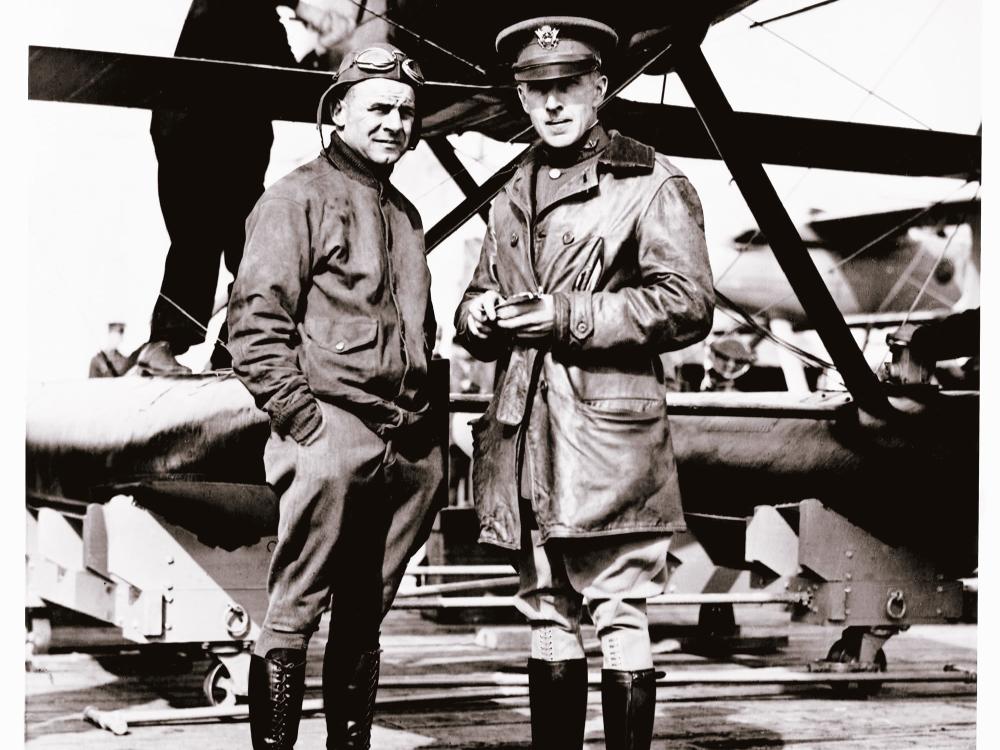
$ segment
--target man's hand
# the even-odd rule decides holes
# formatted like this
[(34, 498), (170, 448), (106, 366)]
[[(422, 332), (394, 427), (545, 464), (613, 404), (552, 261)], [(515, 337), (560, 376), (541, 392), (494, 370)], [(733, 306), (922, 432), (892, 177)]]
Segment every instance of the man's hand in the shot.
[(302, 22), (321, 37), (325, 36), (336, 30), (338, 18), (330, 9), (303, 0), (299, 0), (295, 6), (295, 15)]
[(497, 312), (496, 305), (503, 300), (502, 296), (493, 290), (487, 290), (472, 300), (468, 308), (467, 323), (468, 330), (473, 337), (480, 339), (486, 339), (496, 331)]
[(496, 325), (501, 330), (511, 333), (517, 340), (534, 341), (550, 336), (555, 324), (555, 310), (552, 294), (542, 294), (522, 304), (515, 304), (503, 307), (496, 311), (497, 321)]

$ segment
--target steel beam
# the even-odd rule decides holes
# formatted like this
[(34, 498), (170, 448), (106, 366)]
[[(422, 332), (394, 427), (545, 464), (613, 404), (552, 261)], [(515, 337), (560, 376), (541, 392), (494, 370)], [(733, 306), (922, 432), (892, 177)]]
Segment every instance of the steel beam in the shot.
[(860, 407), (871, 414), (882, 416), (890, 414), (892, 409), (879, 381), (868, 365), (790, 218), (758, 158), (752, 153), (744, 133), (739, 130), (734, 112), (700, 48), (692, 47), (678, 57), (677, 70), (719, 155), (724, 160), (804, 309), (837, 367), (847, 387)]
[[(924, 176), (978, 179), (981, 169), (981, 139), (979, 135), (750, 112), (736, 112), (734, 126), (743, 140), (754, 144), (755, 155), (766, 164), (909, 176)], [(716, 159), (718, 155), (695, 110), (690, 107), (616, 99), (603, 111), (601, 119), (607, 126), (655, 147), (661, 153), (680, 157)]]
[[(478, 184), (457, 156), (454, 148), (444, 135), (427, 138), (425, 140), (429, 147), (443, 167), (459, 188), (466, 198), (474, 194), (479, 188)], [(484, 222), (488, 222), (489, 208), (485, 203), (476, 210)]]
[(487, 205), (512, 176), (516, 168), (527, 152), (523, 152), (512, 159), (463, 201), (452, 210), (425, 233), (425, 240), (426, 250), (429, 254), (433, 249), (460, 227), (474, 214), (489, 206)]

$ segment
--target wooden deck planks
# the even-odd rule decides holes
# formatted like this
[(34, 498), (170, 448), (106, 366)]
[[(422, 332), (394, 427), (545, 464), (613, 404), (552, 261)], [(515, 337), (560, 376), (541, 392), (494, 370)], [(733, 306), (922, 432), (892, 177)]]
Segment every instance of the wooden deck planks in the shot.
[[(975, 747), (976, 691), (974, 684), (887, 684), (878, 696), (867, 700), (837, 699), (826, 686), (699, 686), (660, 689), (654, 748), (683, 750), (741, 750), (745, 748), (780, 748), (831, 750), (918, 748), (932, 750)], [(38, 657), (35, 667), (47, 671), (26, 673), (26, 747), (39, 750), (70, 747), (74, 750), (162, 750), (166, 748), (248, 748), (248, 726), (242, 721), (162, 726), (138, 726), (121, 738), (82, 722), (80, 713), (87, 704), (103, 709), (180, 707), (201, 705), (201, 679), (210, 662), (205, 657), (133, 653), (62, 653)], [(432, 691), (448, 698), (432, 701), (419, 700), (431, 691), (382, 690), (382, 698), (417, 696), (416, 702), (386, 706), (377, 713), (373, 748), (388, 750), (482, 748), (492, 750), (530, 747), (527, 702), (523, 689), (513, 688), (506, 697), (474, 697), (480, 690)], [(518, 648), (487, 649), (476, 645), (472, 627), (440, 626), (401, 611), (388, 619), (383, 636), (383, 675), (523, 673), (525, 654)], [(890, 669), (938, 669), (949, 663), (975, 669), (976, 625), (917, 627), (890, 640), (885, 648)], [(801, 665), (822, 656), (839, 634), (837, 629), (790, 625), (788, 646), (774, 653), (735, 654), (723, 659), (675, 651), (672, 643), (657, 658), (657, 666), (668, 671)], [(591, 691), (587, 725), (587, 750), (603, 748), (599, 693)], [(326, 728), (321, 715), (303, 720), (298, 748), (322, 748)], [(318, 636), (310, 650), (309, 678), (318, 678), (324, 643)], [(600, 669), (600, 659), (591, 657), (591, 670)]]

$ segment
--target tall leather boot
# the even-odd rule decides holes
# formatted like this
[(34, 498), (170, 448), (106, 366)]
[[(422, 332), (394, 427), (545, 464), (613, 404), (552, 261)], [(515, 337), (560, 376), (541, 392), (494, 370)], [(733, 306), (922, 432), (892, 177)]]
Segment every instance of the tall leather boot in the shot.
[(587, 662), (585, 658), (552, 662), (531, 658), (528, 662), (532, 747), (536, 750), (582, 750), (587, 704)]
[(381, 650), (377, 649), (359, 654), (340, 654), (333, 640), (329, 640), (324, 654), (323, 683), (324, 711), (327, 725), (327, 750), (369, 750), (379, 675)]
[(655, 708), (656, 674), (653, 669), (634, 671), (606, 670), (602, 671), (602, 703), (606, 750), (649, 750), (652, 738)]
[(297, 738), (304, 694), (306, 651), (289, 649), (271, 649), (265, 658), (252, 654), (248, 677), (248, 699), (252, 746), (254, 750), (292, 750)]

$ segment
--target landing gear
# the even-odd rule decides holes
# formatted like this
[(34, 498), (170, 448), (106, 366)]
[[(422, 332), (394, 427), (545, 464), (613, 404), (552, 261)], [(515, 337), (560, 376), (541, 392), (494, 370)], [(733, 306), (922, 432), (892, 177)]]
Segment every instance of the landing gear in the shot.
[(221, 650), (212, 652), (216, 660), (206, 674), (202, 684), (202, 689), (208, 705), (213, 706), (235, 706), (239, 700), (246, 698), (248, 692), (247, 681), (250, 658), (249, 651), (242, 650), (234, 652)]
[(48, 611), (43, 608), (32, 608), (25, 611), (26, 639), (26, 649), (28, 656), (47, 653), (52, 641), (52, 626)]
[[(813, 665), (813, 671), (824, 671), (837, 674), (850, 673), (868, 674), (886, 672), (887, 662), (882, 646), (891, 636), (899, 632), (899, 628), (883, 627), (855, 627), (845, 628), (840, 638), (833, 644), (828, 653), (826, 659)], [(836, 694), (842, 697), (853, 697), (866, 698), (878, 694), (882, 687), (883, 682), (869, 678), (856, 681), (832, 681), (831, 686)]]
[(202, 687), (204, 695), (209, 705), (214, 706), (231, 706), (237, 704), (237, 694), (233, 680), (226, 665), (221, 662), (216, 662), (209, 670), (204, 679)]
[(698, 624), (699, 633), (705, 637), (727, 637), (731, 638), (739, 635), (739, 629), (736, 623), (733, 604), (702, 604), (699, 609)]

